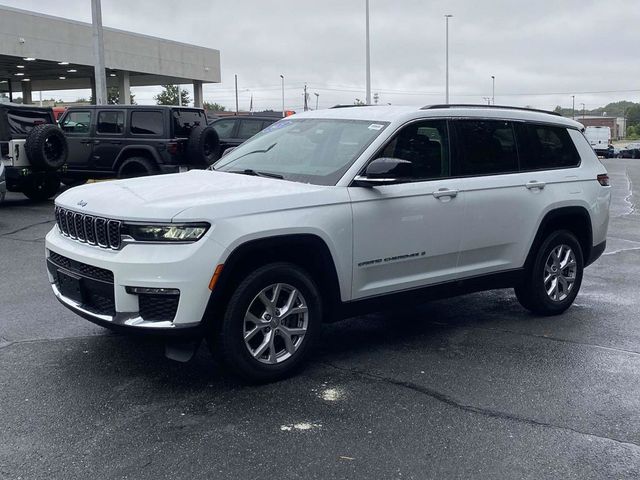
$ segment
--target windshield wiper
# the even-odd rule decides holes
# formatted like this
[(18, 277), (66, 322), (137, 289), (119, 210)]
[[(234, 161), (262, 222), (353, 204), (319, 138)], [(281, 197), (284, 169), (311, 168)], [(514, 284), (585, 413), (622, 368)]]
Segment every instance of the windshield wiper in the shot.
[(281, 175), (269, 172), (258, 171), (251, 169), (245, 169), (243, 170), (231, 170), (227, 173), (235, 173), (248, 175), (255, 176), (272, 178), (281, 179), (285, 178)]

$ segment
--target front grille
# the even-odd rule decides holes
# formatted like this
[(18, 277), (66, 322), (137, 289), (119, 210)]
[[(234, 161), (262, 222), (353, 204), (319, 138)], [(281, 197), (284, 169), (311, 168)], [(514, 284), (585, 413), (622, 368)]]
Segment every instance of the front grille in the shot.
[(99, 246), (103, 248), (118, 249), (121, 247), (121, 228), (122, 222), (118, 220), (108, 219), (80, 213), (65, 209), (60, 207), (55, 207), (55, 218), (59, 229), (63, 235), (81, 242)]
[(113, 283), (114, 279), (114, 275), (111, 271), (76, 261), (51, 251), (49, 253), (49, 258), (55, 265), (63, 268), (69, 271), (93, 279)]
[(173, 321), (178, 307), (179, 299), (179, 294), (170, 295), (139, 294), (139, 312), (141, 317), (147, 321)]
[(89, 290), (86, 292), (85, 301), (83, 304), (83, 308), (97, 314), (103, 315), (114, 316), (115, 314), (115, 302), (113, 297), (108, 297)]

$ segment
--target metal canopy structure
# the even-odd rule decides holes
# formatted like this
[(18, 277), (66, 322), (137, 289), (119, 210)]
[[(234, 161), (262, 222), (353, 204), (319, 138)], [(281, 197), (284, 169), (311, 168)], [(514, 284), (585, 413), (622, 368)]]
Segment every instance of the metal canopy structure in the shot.
[[(94, 88), (94, 61), (91, 24), (0, 6), (0, 92), (12, 91), (23, 97), (23, 101), (30, 104), (32, 91)], [(194, 104), (202, 105), (202, 83), (220, 83), (220, 51), (104, 27), (105, 66), (108, 87), (118, 87), (120, 91), (128, 90), (130, 86), (143, 86), (194, 83)], [(127, 103), (130, 95), (120, 95)]]

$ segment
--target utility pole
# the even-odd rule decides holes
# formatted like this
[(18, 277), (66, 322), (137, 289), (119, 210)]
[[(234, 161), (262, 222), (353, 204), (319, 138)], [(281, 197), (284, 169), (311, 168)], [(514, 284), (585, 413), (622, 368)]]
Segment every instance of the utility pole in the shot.
[(236, 115), (238, 115), (239, 111), (238, 92), (238, 81), (237, 74), (235, 74), (235, 95), (236, 111)]
[(308, 111), (308, 99), (307, 86), (305, 83), (304, 88), (304, 95), (303, 93), (304, 99), (303, 110), (306, 111)]
[(575, 119), (575, 95), (572, 95), (572, 119), (576, 120)]
[(371, 106), (371, 81), (370, 58), (370, 38), (369, 15), (369, 0), (366, 0), (366, 104)]
[(104, 52), (103, 30), (102, 25), (101, 0), (91, 0), (94, 56), (95, 60), (94, 66), (95, 86), (95, 105), (105, 105), (107, 101)]
[(584, 121), (585, 115), (585, 104), (583, 103), (581, 103), (582, 107), (582, 118)]
[(492, 102), (494, 106), (495, 104), (495, 76), (493, 75), (491, 76), (492, 80)]
[(319, 98), (320, 93), (314, 92), (314, 94), (316, 97), (316, 108), (314, 109), (318, 110)]
[(446, 25), (446, 43), (445, 47), (446, 65), (446, 78), (445, 99), (445, 103), (449, 105), (449, 18), (454, 17), (450, 13), (445, 15)]
[(285, 78), (283, 74), (280, 75), (282, 87), (282, 116), (284, 119), (285, 115), (285, 97), (284, 82), (284, 78)]

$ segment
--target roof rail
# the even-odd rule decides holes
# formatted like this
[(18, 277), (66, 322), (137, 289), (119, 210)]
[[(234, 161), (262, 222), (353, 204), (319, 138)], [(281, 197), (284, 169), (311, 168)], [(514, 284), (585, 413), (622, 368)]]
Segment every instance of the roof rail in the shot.
[(452, 108), (457, 108), (461, 107), (466, 108), (480, 108), (497, 109), (516, 110), (529, 111), (549, 114), (557, 116), (563, 116), (556, 112), (538, 109), (531, 108), (510, 106), (494, 105), (472, 104), (436, 104), (434, 105), (428, 105), (421, 108), (421, 110), (437, 109)]
[(328, 108), (332, 109), (343, 108), (358, 107), (362, 107), (371, 106), (373, 105), (365, 104), (338, 104)]

